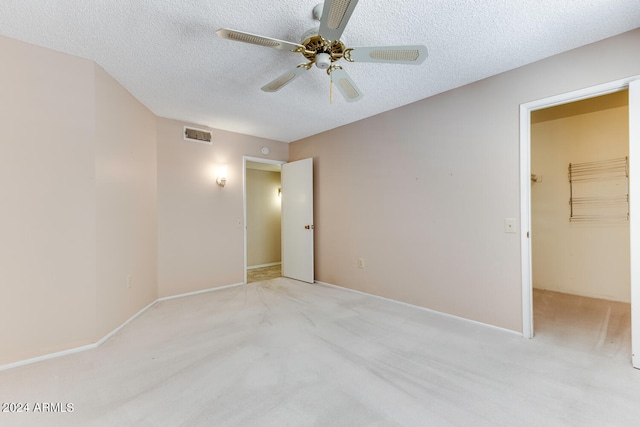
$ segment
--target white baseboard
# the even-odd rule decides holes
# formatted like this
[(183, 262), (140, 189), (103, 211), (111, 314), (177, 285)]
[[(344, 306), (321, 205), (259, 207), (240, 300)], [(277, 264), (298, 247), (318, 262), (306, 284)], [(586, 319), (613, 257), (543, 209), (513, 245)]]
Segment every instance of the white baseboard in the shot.
[(97, 348), (121, 330), (127, 325), (138, 317), (156, 304), (159, 300), (155, 300), (142, 309), (140, 310), (131, 317), (101, 339), (94, 344)]
[(630, 304), (631, 302), (630, 298), (624, 297), (625, 298), (620, 298), (603, 295), (597, 293), (593, 293), (573, 290), (570, 289), (552, 288), (539, 287), (534, 285), (533, 290), (547, 291), (565, 294), (583, 297), (604, 300), (608, 301), (625, 303)]
[[(90, 344), (32, 358), (14, 362), (8, 364), (0, 365), (0, 371), (6, 370), (39, 362), (97, 348), (142, 314), (159, 302), (180, 298), (226, 289), (243, 285), (243, 283), (237, 283), (208, 289), (159, 298), (149, 304), (108, 334), (95, 343)], [(320, 281), (315, 281), (314, 283), (342, 290), (372, 297), (394, 303), (414, 308), (442, 316), (456, 319), (513, 334), (521, 336), (522, 334), (518, 332), (504, 328), (437, 311), (423, 307), (360, 291)]]
[(270, 263), (257, 265), (247, 266), (247, 270), (259, 268), (269, 267), (279, 265), (281, 265), (281, 262), (273, 262), (275, 263)]
[(211, 292), (225, 289), (238, 286), (241, 286), (245, 283), (239, 283), (229, 285), (225, 285), (218, 287), (210, 288), (202, 290), (191, 292), (165, 297), (159, 298), (156, 302), (164, 301), (190, 296)]
[(94, 343), (57, 352), (5, 364), (0, 366), (0, 371), (11, 369), (31, 364), (72, 354), (89, 350), (96, 349), (134, 320), (145, 312), (159, 302), (179, 298), (215, 291), (243, 285), (243, 283), (237, 283), (208, 289), (171, 296), (159, 298), (147, 305), (123, 323), (98, 341)]
[(28, 359), (18, 361), (2, 365), (0, 365), (0, 371), (11, 369), (39, 362), (72, 354), (80, 352), (94, 349), (98, 347), (98, 343), (95, 343), (87, 345), (73, 348), (61, 351), (40, 356)]
[(319, 281), (315, 281), (314, 283), (343, 290), (368, 296), (402, 305), (414, 308), (434, 314), (445, 317), (460, 320), (477, 325), (494, 329), (504, 332), (517, 335), (522, 337), (522, 332), (515, 331), (497, 326), (450, 314), (434, 310), (424, 307), (392, 299), (361, 291)]

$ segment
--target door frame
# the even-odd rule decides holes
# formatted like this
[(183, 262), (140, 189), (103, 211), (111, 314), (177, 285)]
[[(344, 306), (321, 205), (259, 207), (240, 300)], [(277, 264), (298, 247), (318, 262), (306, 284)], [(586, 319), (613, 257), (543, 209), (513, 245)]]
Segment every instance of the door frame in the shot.
[[(530, 338), (534, 337), (533, 312), (533, 296), (531, 246), (531, 240), (530, 236), (531, 226), (531, 112), (537, 110), (608, 94), (628, 89), (631, 82), (640, 79), (640, 75), (630, 77), (562, 94), (526, 103), (520, 105), (520, 196), (521, 200), (520, 213), (521, 235), (521, 267), (523, 330), (523, 338)], [(635, 153), (638, 148), (632, 142), (632, 134), (629, 138), (629, 159), (630, 177), (636, 170), (640, 175), (640, 153)], [(633, 319), (634, 295), (640, 295), (640, 275), (633, 271), (633, 262), (631, 262), (632, 319)], [(634, 254), (640, 250), (640, 236), (634, 236), (635, 233), (630, 233), (630, 240), (632, 259)], [(640, 215), (635, 215), (636, 210), (632, 210), (630, 217), (630, 230), (640, 229)], [(630, 195), (636, 187), (630, 185)], [(640, 306), (635, 308), (640, 311)], [(636, 346), (640, 345), (637, 341)], [(630, 200), (634, 199), (630, 196)]]
[(243, 282), (246, 286), (247, 282), (247, 263), (248, 259), (247, 254), (247, 227), (246, 223), (247, 219), (246, 186), (246, 177), (247, 169), (246, 165), (247, 161), (259, 163), (272, 164), (282, 165), (288, 163), (285, 161), (281, 161), (248, 156), (243, 156), (243, 226), (243, 235), (244, 241), (243, 245), (244, 251), (244, 256), (243, 269), (244, 271)]

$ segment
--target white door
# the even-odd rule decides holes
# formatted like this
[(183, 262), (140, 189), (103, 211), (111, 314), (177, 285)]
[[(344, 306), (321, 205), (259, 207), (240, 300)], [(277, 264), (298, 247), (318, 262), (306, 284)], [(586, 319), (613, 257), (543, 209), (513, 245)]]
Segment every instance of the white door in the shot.
[(281, 174), (282, 196), (282, 276), (310, 283), (314, 283), (314, 236), (313, 213), (313, 159), (304, 159), (299, 161), (283, 164)]
[(640, 369), (640, 110), (640, 80), (636, 80), (629, 83), (629, 156), (630, 214), (630, 259), (631, 268), (630, 272), (631, 280), (632, 353), (632, 363), (634, 367)]

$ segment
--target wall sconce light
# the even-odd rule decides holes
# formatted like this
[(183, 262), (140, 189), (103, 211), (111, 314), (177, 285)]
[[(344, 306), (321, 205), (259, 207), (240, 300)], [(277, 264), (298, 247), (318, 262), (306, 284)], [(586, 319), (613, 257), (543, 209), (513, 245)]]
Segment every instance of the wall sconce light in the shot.
[(227, 165), (220, 167), (217, 178), (216, 177), (216, 182), (219, 186), (224, 187), (226, 183), (227, 177)]

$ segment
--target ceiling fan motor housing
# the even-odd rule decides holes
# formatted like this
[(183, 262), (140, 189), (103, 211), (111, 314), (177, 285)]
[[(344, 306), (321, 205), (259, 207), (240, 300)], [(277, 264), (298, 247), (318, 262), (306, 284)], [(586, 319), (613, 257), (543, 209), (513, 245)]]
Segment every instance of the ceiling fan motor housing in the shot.
[(341, 40), (332, 41), (326, 40), (318, 33), (319, 27), (315, 27), (307, 31), (303, 34), (301, 44), (305, 47), (305, 51), (301, 53), (310, 61), (314, 62), (318, 68), (325, 70), (329, 68), (333, 62), (337, 61), (343, 57), (346, 49), (344, 44)]

